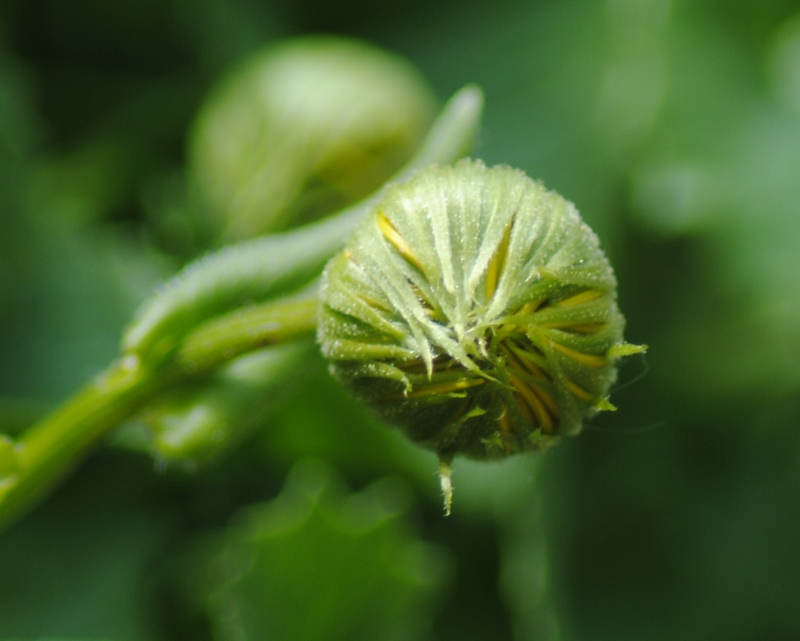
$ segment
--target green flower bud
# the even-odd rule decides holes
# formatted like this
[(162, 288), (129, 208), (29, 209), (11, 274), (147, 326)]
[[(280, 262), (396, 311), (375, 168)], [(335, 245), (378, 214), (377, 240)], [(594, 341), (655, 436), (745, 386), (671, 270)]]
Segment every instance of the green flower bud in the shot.
[(449, 504), (449, 463), (457, 453), (476, 459), (500, 459), (519, 452), (542, 450), (563, 435), (579, 433), (586, 418), (601, 409), (612, 409), (607, 397), (616, 376), (616, 359), (643, 349), (623, 341), (624, 320), (616, 303), (616, 279), (594, 233), (581, 219), (573, 204), (509, 167), (488, 168), (479, 161), (464, 160), (451, 167), (431, 167), (418, 172), (410, 181), (389, 188), (354, 234), (346, 248), (328, 264), (323, 279), (319, 339), (333, 373), (390, 422), (402, 428), (411, 439), (437, 453), (442, 461), (443, 487)]
[(193, 176), (212, 223), (228, 239), (240, 239), (275, 231), (339, 210), (371, 193), (404, 164), (421, 142), (432, 121), (437, 106), (431, 92), (416, 71), (403, 59), (360, 42), (334, 37), (308, 37), (273, 46), (247, 61), (214, 93), (198, 117), (191, 147), (191, 165)]

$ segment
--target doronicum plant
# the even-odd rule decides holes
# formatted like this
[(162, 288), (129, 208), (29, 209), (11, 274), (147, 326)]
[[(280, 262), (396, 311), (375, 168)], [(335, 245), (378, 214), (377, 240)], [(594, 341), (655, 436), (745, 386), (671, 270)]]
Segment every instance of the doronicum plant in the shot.
[[(348, 193), (344, 208), (292, 230), (241, 241), (195, 261), (160, 288), (123, 332), (120, 357), (71, 399), (14, 438), (0, 436), (0, 523), (8, 524), (50, 491), (101, 438), (133, 416), (147, 425), (146, 447), (158, 461), (195, 465), (223, 455), (258, 427), (259, 408), (269, 403), (308, 349), (321, 349), (333, 374), (389, 423), (438, 455), (446, 513), (451, 505), (450, 467), (455, 455), (493, 459), (547, 447), (561, 436), (578, 433), (587, 417), (611, 406), (608, 396), (620, 357), (643, 350), (624, 341), (614, 275), (594, 233), (583, 223), (573, 205), (516, 170), (465, 159), (479, 124), (483, 95), (469, 86), (452, 97), (423, 136), (416, 136), (431, 106), (425, 88), (414, 87), (407, 66), (360, 45), (313, 39), (278, 47), (249, 71), (228, 88), (264, 100), (247, 103), (248, 122), (257, 123), (260, 106), (286, 100), (299, 106), (252, 136), (266, 147), (251, 150), (252, 158), (214, 157), (220, 148), (206, 138), (223, 130), (228, 97), (216, 97), (200, 116), (196, 149), (207, 146), (210, 159), (193, 162), (232, 237), (252, 234), (307, 217), (305, 206), (323, 179), (346, 176), (360, 187), (334, 190)], [(375, 119), (345, 98), (355, 79), (334, 66), (325, 85), (335, 99), (305, 111), (300, 107), (319, 77), (313, 54), (332, 48), (353, 68), (383, 87), (399, 115)], [(259, 158), (270, 159), (273, 151), (308, 160), (290, 179), (274, 170), (261, 175)], [(395, 174), (374, 185), (376, 158), (387, 159)], [(357, 138), (367, 118), (373, 143)], [(240, 160), (243, 166), (232, 172), (223, 164)], [(233, 130), (232, 145), (249, 133)], [(396, 158), (408, 158), (398, 170)]]

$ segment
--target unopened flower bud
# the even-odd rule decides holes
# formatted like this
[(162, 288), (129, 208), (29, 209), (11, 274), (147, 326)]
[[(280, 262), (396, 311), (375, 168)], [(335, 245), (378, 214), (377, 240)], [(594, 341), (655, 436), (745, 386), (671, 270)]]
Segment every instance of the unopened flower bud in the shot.
[[(324, 274), (319, 339), (334, 374), (391, 423), (402, 428), (411, 439), (439, 454), (446, 476), (452, 456), (460, 454), (476, 459), (500, 459), (519, 452), (541, 450), (563, 435), (577, 434), (588, 416), (611, 407), (607, 397), (616, 377), (616, 359), (645, 349), (623, 342), (624, 319), (617, 306), (615, 275), (594, 234), (571, 203), (508, 166), (489, 168), (479, 161), (464, 160), (453, 166), (431, 167), (418, 172), (410, 181), (388, 188), (342, 252), (329, 263)], [(449, 478), (442, 478), (446, 494), (450, 492)]]
[(283, 229), (338, 210), (370, 194), (407, 161), (425, 136), (436, 110), (436, 102), (426, 83), (404, 59), (361, 42), (335, 37), (305, 37), (272, 46), (244, 63), (212, 95), (198, 117), (191, 146), (191, 172), (212, 226), (228, 240), (237, 240)]

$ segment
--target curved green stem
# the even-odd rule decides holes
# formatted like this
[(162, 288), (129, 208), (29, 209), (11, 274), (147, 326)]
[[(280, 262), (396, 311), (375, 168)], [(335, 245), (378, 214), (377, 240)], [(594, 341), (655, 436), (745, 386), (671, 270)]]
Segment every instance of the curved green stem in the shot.
[[(207, 374), (236, 357), (271, 344), (308, 337), (316, 328), (316, 294), (297, 295), (317, 280), (325, 263), (343, 244), (373, 201), (369, 199), (332, 217), (293, 232), (267, 237), (230, 247), (195, 263), (170, 282), (146, 305), (123, 336), (122, 357), (66, 403), (14, 439), (0, 433), (0, 529), (44, 497), (76, 464), (94, 443), (114, 427), (166, 393), (196, 377)], [(419, 168), (432, 163), (451, 163), (468, 151), (478, 127), (482, 105), (482, 93), (473, 86), (459, 91), (446, 105), (419, 152), (395, 180), (404, 180)]]
[(137, 359), (123, 359), (112, 364), (109, 369), (47, 417), (30, 428), (5, 451), (6, 475), (0, 483), (0, 527), (7, 524), (39, 500), (68, 473), (89, 447), (110, 429), (135, 412), (141, 405), (160, 391), (167, 382), (164, 377), (156, 378), (142, 368)]
[(166, 392), (194, 378), (208, 374), (238, 356), (255, 351), (267, 345), (304, 338), (316, 329), (316, 297), (306, 297), (253, 306), (206, 323), (193, 331), (171, 361), (153, 369), (137, 357), (129, 355), (114, 362), (108, 369), (51, 414), (32, 426), (15, 440), (0, 434), (0, 530), (42, 499), (73, 469), (92, 446), (112, 429)]
[(269, 302), (238, 309), (230, 313), (213, 318), (198, 327), (186, 336), (173, 358), (175, 363), (185, 371), (194, 373), (211, 370), (216, 364), (262, 347), (306, 336), (313, 336), (317, 327), (317, 317), (318, 299), (316, 293), (302, 297)]

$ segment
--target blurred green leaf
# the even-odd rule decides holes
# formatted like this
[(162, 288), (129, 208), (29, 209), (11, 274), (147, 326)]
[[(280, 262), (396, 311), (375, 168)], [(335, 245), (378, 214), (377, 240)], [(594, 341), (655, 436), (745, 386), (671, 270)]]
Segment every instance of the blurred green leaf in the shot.
[(446, 575), (446, 553), (414, 538), (407, 530), (404, 490), (394, 482), (382, 482), (359, 494), (346, 497), (332, 471), (322, 464), (307, 461), (295, 467), (282, 494), (271, 503), (247, 509), (227, 532), (224, 548), (218, 558), (219, 584), (210, 596), (209, 605), (217, 640), (230, 641), (271, 638), (304, 641), (425, 639)]
[[(4, 635), (26, 639), (46, 637), (100, 640), (152, 641), (157, 625), (155, 602), (157, 577), (154, 573), (162, 551), (177, 529), (174, 516), (148, 502), (148, 476), (135, 480), (136, 471), (142, 472), (142, 465), (116, 455), (98, 461), (59, 492), (46, 509), (37, 512), (0, 536), (0, 629)], [(97, 484), (97, 473), (103, 476), (103, 484)]]
[(0, 394), (57, 399), (76, 389), (86, 378), (95, 374), (117, 354), (121, 326), (130, 317), (142, 292), (152, 288), (160, 275), (160, 265), (151, 261), (124, 239), (110, 235), (84, 235), (67, 225), (24, 220), (14, 224), (9, 250), (0, 256), (0, 271), (7, 269), (8, 282), (0, 312), (0, 351), (3, 355), (0, 371)]

